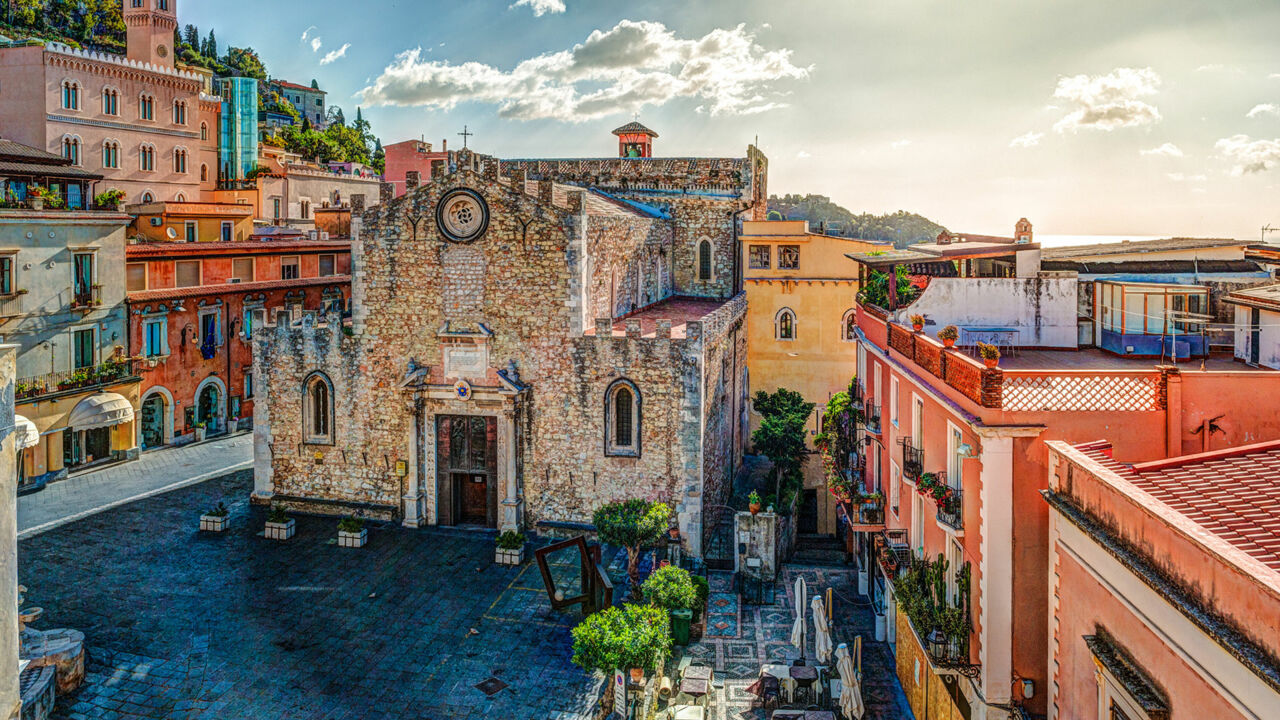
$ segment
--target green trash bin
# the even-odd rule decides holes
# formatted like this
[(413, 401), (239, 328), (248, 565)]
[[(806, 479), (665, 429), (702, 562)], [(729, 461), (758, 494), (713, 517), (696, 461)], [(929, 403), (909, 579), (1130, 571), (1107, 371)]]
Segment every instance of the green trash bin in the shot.
[(683, 646), (688, 645), (690, 638), (690, 633), (692, 618), (692, 610), (686, 609), (676, 609), (670, 611), (671, 633), (674, 641), (676, 645)]

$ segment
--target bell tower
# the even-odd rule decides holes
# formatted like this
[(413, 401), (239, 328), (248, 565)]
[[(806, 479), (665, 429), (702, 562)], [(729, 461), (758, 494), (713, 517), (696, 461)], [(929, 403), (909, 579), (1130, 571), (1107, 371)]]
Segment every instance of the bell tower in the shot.
[(123, 19), (127, 27), (127, 57), (132, 60), (167, 68), (174, 68), (174, 57), (173, 38), (177, 23), (176, 6), (177, 0), (124, 0)]

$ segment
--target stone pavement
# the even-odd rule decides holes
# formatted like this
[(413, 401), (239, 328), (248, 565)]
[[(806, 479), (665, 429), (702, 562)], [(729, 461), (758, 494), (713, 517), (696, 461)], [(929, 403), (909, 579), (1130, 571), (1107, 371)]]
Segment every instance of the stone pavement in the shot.
[(149, 493), (161, 492), (251, 466), (253, 451), (252, 432), (186, 446), (153, 450), (143, 453), (138, 460), (114, 465), (76, 475), (64, 480), (52, 483), (39, 492), (19, 497), (17, 510), (19, 537), (25, 538), (72, 520), (87, 516), (98, 510), (145, 496)]
[[(551, 612), (534, 563), (511, 569), (493, 564), (493, 533), (370, 526), (369, 545), (360, 549), (337, 548), (333, 519), (299, 517), (297, 536), (283, 543), (260, 537), (266, 509), (248, 504), (252, 472), (244, 471), (108, 510), (19, 542), (20, 580), (29, 587), (28, 604), (46, 609), (37, 627), (71, 627), (84, 631), (89, 642), (86, 686), (59, 702), (56, 718), (276, 719), (479, 718), (589, 719), (604, 681), (570, 664), (570, 628), (579, 618)], [(231, 508), (231, 530), (221, 535), (197, 533), (198, 514), (221, 500)]]
[[(732, 589), (732, 573), (712, 571), (709, 575), (710, 589), (708, 623), (702, 640), (689, 646), (685, 652), (697, 662), (714, 667), (717, 677), (725, 679), (709, 717), (715, 720), (762, 720), (767, 716), (762, 709), (750, 707), (755, 697), (744, 691), (757, 678), (761, 665), (767, 662), (785, 662), (798, 656), (798, 651), (790, 643), (790, 631), (794, 616), (794, 585), (797, 577), (803, 575), (808, 586), (808, 601), (817, 593), (833, 588), (833, 646), (845, 641), (852, 651), (854, 637), (861, 636), (863, 640), (863, 699), (867, 710), (863, 720), (901, 720), (913, 717), (896, 674), (894, 659), (886, 644), (874, 642), (874, 615), (868, 601), (857, 594), (857, 572), (852, 568), (787, 564), (782, 569), (772, 605), (746, 605)], [(807, 644), (806, 658), (814, 658), (812, 610), (806, 606)]]

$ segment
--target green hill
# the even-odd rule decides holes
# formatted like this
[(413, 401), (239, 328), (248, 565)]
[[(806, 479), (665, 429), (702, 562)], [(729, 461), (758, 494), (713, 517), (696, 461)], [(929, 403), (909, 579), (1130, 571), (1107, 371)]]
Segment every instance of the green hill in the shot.
[(776, 195), (770, 196), (768, 206), (770, 211), (777, 211), (783, 219), (796, 220), (807, 220), (814, 231), (824, 229), (828, 234), (872, 240), (893, 242), (900, 247), (916, 243), (934, 240), (944, 227), (920, 215), (901, 210), (891, 214), (876, 215), (867, 213), (855, 214), (822, 195), (802, 195), (788, 194), (780, 197)]

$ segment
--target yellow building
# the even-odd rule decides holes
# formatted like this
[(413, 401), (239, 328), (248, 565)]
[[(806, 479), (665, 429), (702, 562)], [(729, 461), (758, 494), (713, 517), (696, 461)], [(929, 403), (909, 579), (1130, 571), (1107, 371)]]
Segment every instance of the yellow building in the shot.
[[(741, 239), (743, 276), (748, 306), (748, 366), (751, 393), (785, 388), (801, 393), (805, 399), (818, 405), (810, 430), (817, 432), (818, 422), (829, 396), (847, 388), (857, 363), (852, 331), (854, 299), (858, 289), (858, 265), (848, 260), (846, 254), (887, 249), (889, 244), (810, 233), (806, 221), (744, 221)], [(816, 502), (817, 529), (804, 527), (806, 519), (814, 516), (812, 507), (802, 515), (801, 532), (835, 533), (835, 506), (825, 488), (820, 462), (814, 454), (806, 467), (806, 501)], [(760, 416), (752, 414), (752, 431), (758, 426)]]
[(130, 230), (130, 236), (140, 235), (154, 241), (178, 241), (193, 242), (216, 241), (247, 241), (254, 230), (253, 222), (254, 208), (251, 204), (191, 202), (154, 202), (127, 206), (124, 210), (136, 218)]

